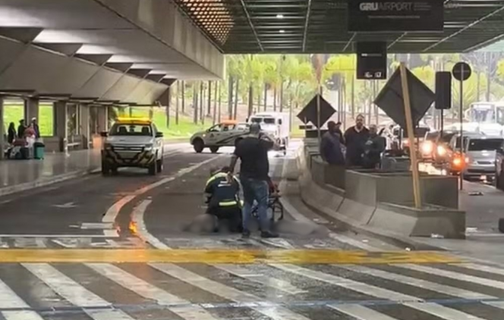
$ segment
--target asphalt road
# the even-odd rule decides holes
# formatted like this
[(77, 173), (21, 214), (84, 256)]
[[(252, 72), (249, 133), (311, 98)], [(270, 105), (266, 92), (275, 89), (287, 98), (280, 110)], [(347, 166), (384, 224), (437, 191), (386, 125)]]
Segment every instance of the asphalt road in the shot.
[(211, 166), (228, 164), (229, 155), (197, 154), (184, 151), (167, 158), (163, 175), (151, 177), (140, 171), (126, 170), (117, 176), (104, 178), (98, 175), (55, 185), (45, 189), (0, 199), (0, 211), (2, 215), (0, 253), (0, 320), (7, 320), (147, 320), (176, 319), (305, 320), (309, 319), (350, 320), (461, 320), (504, 320), (504, 268), (477, 262), (470, 264), (445, 252), (411, 252), (359, 235), (352, 234), (325, 220), (304, 206), (296, 193), (296, 181), (283, 179), (292, 175), (293, 162), (291, 149), (286, 158), (271, 156), (271, 174), (281, 185), (284, 192), (283, 202), (287, 211), (280, 239), (264, 241), (255, 235), (248, 241), (241, 241), (238, 235), (222, 234), (195, 234), (186, 232), (182, 228), (203, 212), (202, 190)]

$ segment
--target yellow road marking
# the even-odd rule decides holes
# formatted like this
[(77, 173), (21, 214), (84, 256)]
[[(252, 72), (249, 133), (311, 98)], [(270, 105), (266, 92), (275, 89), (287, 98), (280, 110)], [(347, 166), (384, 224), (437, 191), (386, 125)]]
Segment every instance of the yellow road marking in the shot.
[(154, 263), (192, 263), (225, 264), (279, 263), (302, 264), (387, 264), (410, 263), (460, 263), (460, 259), (445, 253), (424, 251), (410, 252), (384, 252), (378, 253), (374, 252), (354, 251), (322, 250), (219, 250), (176, 249), (172, 250), (144, 249), (59, 249), (55, 250), (49, 249), (5, 249), (0, 251), (0, 263), (54, 263), (58, 262), (65, 263)]

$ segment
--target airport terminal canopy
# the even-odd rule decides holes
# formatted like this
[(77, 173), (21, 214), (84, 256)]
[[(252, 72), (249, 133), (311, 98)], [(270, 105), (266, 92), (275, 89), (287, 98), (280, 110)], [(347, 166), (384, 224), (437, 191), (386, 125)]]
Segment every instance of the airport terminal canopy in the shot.
[[(356, 52), (354, 43), (361, 41), (386, 41), (390, 53), (457, 53), (475, 50), (499, 40), (504, 32), (504, 1), (488, 0), (400, 0), (396, 1), (350, 0), (175, 0), (221, 51), (228, 54), (243, 53), (346, 53)], [(420, 19), (410, 19), (409, 28), (396, 19), (390, 24), (392, 28), (382, 28), (384, 19), (375, 19), (380, 16), (400, 15), (418, 16)], [(382, 23), (377, 29), (369, 19), (372, 14), (372, 21)], [(380, 29), (391, 31), (376, 33)]]
[(98, 104), (127, 104), (148, 105), (154, 103), (167, 89), (175, 79), (213, 80), (222, 78), (224, 73), (224, 57), (218, 50), (179, 8), (173, 1), (168, 0), (0, 0), (0, 95), (17, 95), (42, 99), (73, 101)]

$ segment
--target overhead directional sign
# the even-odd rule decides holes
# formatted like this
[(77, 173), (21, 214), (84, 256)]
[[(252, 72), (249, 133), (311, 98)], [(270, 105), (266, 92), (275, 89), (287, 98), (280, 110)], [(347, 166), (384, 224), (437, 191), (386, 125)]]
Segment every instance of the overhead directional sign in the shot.
[[(374, 103), (380, 108), (396, 123), (406, 130), (406, 122), (405, 111), (400, 72), (399, 67), (393, 74), (387, 83), (375, 99)], [(413, 124), (416, 126), (435, 100), (435, 93), (408, 70), (406, 68), (408, 82), (411, 108)]]
[(374, 79), (387, 79), (387, 42), (358, 42), (356, 46), (357, 58), (357, 79), (373, 80)]
[(439, 31), (443, 31), (444, 23), (444, 0), (393, 0), (389, 1), (377, 0), (347, 0), (348, 8), (348, 31), (353, 32), (382, 32), (386, 31), (397, 32), (422, 31), (426, 32)]
[(463, 62), (459, 62), (454, 65), (452, 72), (453, 76), (456, 80), (460, 81), (464, 81), (466, 80), (471, 76), (472, 72), (471, 68), (468, 63)]
[(297, 116), (304, 124), (312, 123), (317, 128), (317, 100), (318, 96), (320, 96), (320, 126), (322, 127), (331, 117), (336, 111), (322, 96), (317, 94), (301, 111)]

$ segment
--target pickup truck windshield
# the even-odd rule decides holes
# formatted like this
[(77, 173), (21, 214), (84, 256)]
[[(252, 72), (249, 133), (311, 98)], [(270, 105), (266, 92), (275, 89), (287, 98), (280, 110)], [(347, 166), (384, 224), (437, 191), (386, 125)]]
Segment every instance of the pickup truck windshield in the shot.
[(440, 138), (439, 140), (442, 142), (447, 143), (449, 143), (452, 138), (455, 134), (453, 133), (446, 133), (448, 134), (443, 134)]
[(468, 151), (491, 151), (499, 149), (502, 144), (504, 140), (502, 139), (471, 139), (469, 142)]
[(121, 123), (119, 124), (117, 123), (112, 126), (109, 136), (152, 136), (152, 127), (148, 124), (125, 124)]
[(275, 119), (273, 118), (266, 118), (258, 117), (256, 118), (251, 118), (251, 121), (255, 123), (261, 123), (263, 122), (265, 124), (275, 124)]

